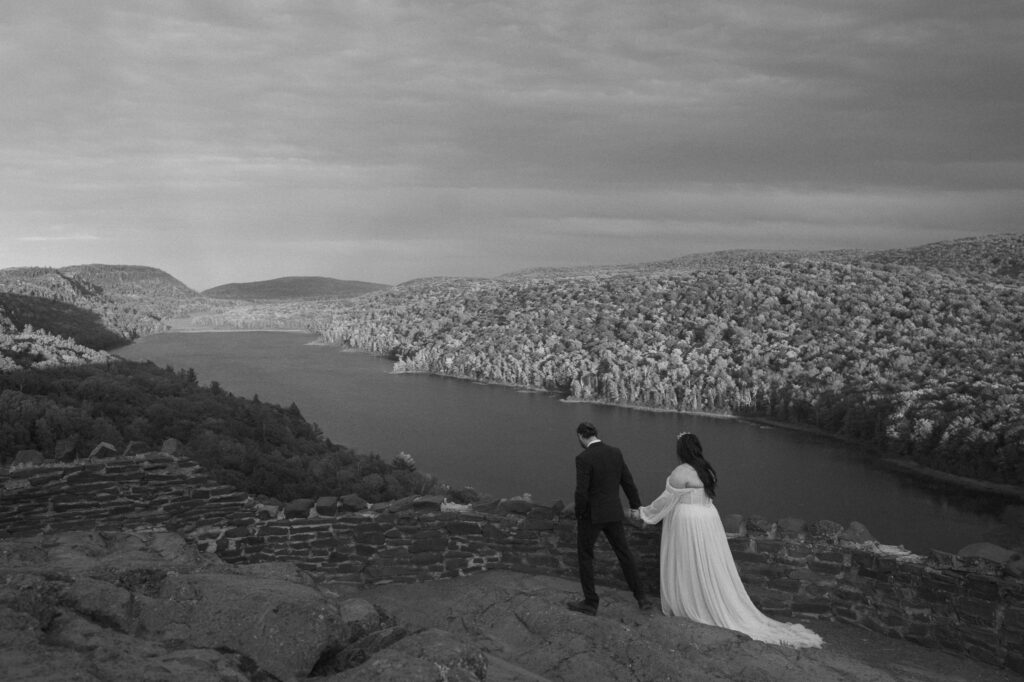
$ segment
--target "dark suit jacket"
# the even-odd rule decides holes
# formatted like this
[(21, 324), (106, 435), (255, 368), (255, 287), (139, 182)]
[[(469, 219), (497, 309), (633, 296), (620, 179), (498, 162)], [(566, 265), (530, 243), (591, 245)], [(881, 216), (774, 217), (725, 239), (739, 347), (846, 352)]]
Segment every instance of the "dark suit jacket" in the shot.
[(619, 495), (619, 487), (625, 492), (631, 508), (639, 508), (641, 504), (637, 488), (620, 450), (603, 442), (599, 441), (590, 445), (576, 457), (575, 515), (577, 519), (587, 519), (594, 524), (620, 522), (625, 519)]

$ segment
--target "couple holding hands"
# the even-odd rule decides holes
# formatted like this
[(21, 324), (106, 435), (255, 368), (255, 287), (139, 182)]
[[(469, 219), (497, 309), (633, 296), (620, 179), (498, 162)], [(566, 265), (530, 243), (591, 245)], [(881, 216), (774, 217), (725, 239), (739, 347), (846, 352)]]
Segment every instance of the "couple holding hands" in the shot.
[(599, 535), (604, 534), (615, 553), (628, 586), (643, 611), (654, 607), (644, 592), (634, 557), (627, 543), (619, 489), (625, 493), (630, 505), (630, 518), (649, 524), (662, 523), (660, 550), (660, 599), (662, 612), (668, 616), (682, 616), (698, 622), (739, 631), (758, 641), (795, 647), (821, 647), (822, 638), (802, 625), (778, 622), (762, 614), (751, 601), (739, 577), (719, 514), (713, 503), (718, 474), (703, 455), (701, 443), (693, 433), (678, 434), (675, 448), (680, 464), (669, 474), (664, 492), (648, 506), (642, 506), (636, 485), (620, 450), (599, 440), (596, 427), (586, 422), (578, 425), (576, 435), (583, 449), (576, 457), (575, 509), (580, 583), (585, 599), (568, 603), (569, 610), (595, 616), (600, 602), (594, 584), (594, 546)]

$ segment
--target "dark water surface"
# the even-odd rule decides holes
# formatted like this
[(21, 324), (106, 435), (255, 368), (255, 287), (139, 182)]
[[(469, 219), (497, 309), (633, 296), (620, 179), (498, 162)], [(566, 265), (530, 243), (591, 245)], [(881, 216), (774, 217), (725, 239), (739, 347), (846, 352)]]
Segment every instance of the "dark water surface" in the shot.
[(793, 516), (808, 520), (861, 521), (880, 542), (924, 553), (933, 548), (951, 551), (980, 540), (995, 527), (1006, 503), (978, 496), (934, 489), (875, 467), (859, 449), (819, 436), (728, 419), (563, 402), (558, 396), (429, 375), (392, 374), (389, 360), (315, 343), (309, 334), (270, 332), (220, 332), (216, 333), (172, 333), (150, 336), (116, 352), (124, 358), (195, 370), (201, 383), (215, 381), (235, 395), (286, 405), (295, 402), (307, 420), (317, 423), (329, 439), (364, 453), (374, 452), (389, 460), (402, 451), (413, 455), (420, 469), (456, 486), (469, 485), (484, 493), (502, 497), (530, 493), (536, 502), (571, 501), (574, 484), (575, 426), (581, 421), (593, 421), (604, 440), (623, 449), (646, 504), (662, 491), (669, 471), (675, 466), (674, 434), (689, 430), (700, 436), (706, 455), (720, 474), (719, 495), (715, 502), (722, 514), (760, 515), (772, 519)]

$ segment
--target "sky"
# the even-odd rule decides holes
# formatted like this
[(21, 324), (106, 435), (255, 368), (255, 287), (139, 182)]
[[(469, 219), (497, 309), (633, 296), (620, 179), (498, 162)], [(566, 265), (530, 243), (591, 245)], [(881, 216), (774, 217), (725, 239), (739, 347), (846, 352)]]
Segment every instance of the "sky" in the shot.
[(1024, 4), (1017, 0), (946, 2), (930, 0), (474, 0), (223, 0), (0, 0), (0, 268), (102, 263), (157, 266), (198, 291), (225, 283), (307, 275), (393, 284), (430, 275), (489, 277), (531, 267), (637, 263), (724, 249), (884, 249), (980, 235), (1024, 232)]

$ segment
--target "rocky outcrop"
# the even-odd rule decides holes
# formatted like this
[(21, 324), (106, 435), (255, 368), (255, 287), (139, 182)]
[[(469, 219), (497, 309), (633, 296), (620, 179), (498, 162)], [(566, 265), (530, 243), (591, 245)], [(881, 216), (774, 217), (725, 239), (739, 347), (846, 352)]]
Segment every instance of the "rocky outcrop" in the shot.
[[(165, 532), (118, 533), (72, 532), (35, 538), (0, 541), (0, 666), (4, 680), (303, 680), (318, 671), (333, 675), (361, 665), (383, 647), (406, 638), (406, 631), (395, 628), (394, 620), (363, 599), (345, 598), (318, 588), (309, 576), (288, 565), (229, 566), (211, 555), (200, 554), (176, 534)], [(407, 644), (400, 650), (406, 659), (420, 658), (423, 649)], [(477, 673), (482, 654), (467, 656)]]
[[(574, 578), (576, 569), (575, 526), (571, 510), (560, 504), (548, 507), (520, 498), (458, 505), (438, 496), (419, 496), (370, 505), (355, 496), (280, 501), (256, 499), (210, 480), (193, 460), (166, 451), (83, 461), (20, 465), (0, 474), (0, 537), (29, 537), (75, 529), (96, 531), (169, 530), (181, 532), (198, 550), (249, 571), (265, 571), (292, 564), (339, 592), (354, 592), (383, 583), (435, 581), (500, 570)], [(724, 519), (733, 556), (753, 601), (772, 617), (834, 619), (897, 638), (1024, 672), (1024, 584), (1020, 552), (985, 543), (972, 545), (955, 555), (936, 551), (925, 557), (878, 543), (861, 524), (729, 516)], [(629, 530), (648, 591), (658, 592), (659, 528)], [(621, 576), (611, 552), (599, 545), (597, 582), (622, 588)], [(175, 577), (161, 582), (164, 588), (199, 595), (218, 591), (210, 580), (183, 581)], [(181, 647), (191, 642), (174, 622), (150, 627)], [(226, 632), (221, 646), (236, 647), (242, 635)], [(193, 619), (180, 605), (168, 613)], [(123, 623), (126, 617), (118, 611), (104, 616)], [(144, 610), (145, 600), (136, 599), (131, 608)], [(357, 657), (366, 645), (344, 654)], [(218, 607), (231, 614), (231, 603)]]
[(346, 598), (318, 585), (311, 576), (286, 563), (233, 566), (198, 551), (175, 533), (155, 531), (120, 533), (96, 531), (0, 540), (0, 677), (6, 682), (121, 682), (125, 680), (216, 682), (459, 682), (650, 681), (662, 679), (914, 682), (1018, 679), (1012, 673), (902, 643), (885, 645), (885, 655), (869, 661), (878, 642), (849, 645), (869, 633), (819, 622), (809, 625), (825, 634), (823, 650), (797, 650), (757, 643), (738, 633), (637, 609), (629, 592), (602, 586), (602, 609), (596, 618), (569, 612), (563, 602), (579, 595), (577, 582), (549, 576), (495, 570), (456, 580), (380, 585)]

